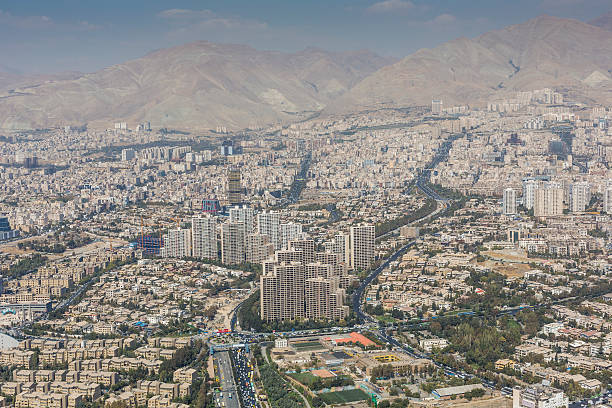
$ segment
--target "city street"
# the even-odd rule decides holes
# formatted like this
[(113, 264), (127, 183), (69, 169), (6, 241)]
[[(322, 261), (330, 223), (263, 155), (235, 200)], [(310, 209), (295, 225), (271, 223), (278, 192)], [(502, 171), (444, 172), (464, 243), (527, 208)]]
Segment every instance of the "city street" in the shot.
[(253, 368), (250, 363), (247, 355), (244, 349), (234, 349), (230, 351), (236, 374), (235, 382), (236, 382), (238, 392), (240, 393), (243, 408), (255, 408), (259, 406), (256, 399), (255, 390), (252, 378)]
[(229, 352), (225, 351), (217, 353), (214, 355), (217, 376), (219, 377), (220, 387), (221, 392), (217, 400), (216, 398), (217, 406), (228, 408), (241, 408), (238, 393), (234, 379)]

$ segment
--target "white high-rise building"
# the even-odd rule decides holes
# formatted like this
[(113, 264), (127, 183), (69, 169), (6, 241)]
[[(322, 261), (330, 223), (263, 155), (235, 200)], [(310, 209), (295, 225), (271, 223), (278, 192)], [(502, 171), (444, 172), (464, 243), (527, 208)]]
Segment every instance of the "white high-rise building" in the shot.
[(184, 229), (180, 228), (168, 230), (168, 231), (163, 238), (163, 246), (160, 251), (161, 257), (178, 258), (188, 257), (192, 256), (191, 237), (191, 229)]
[(432, 114), (441, 114), (443, 109), (443, 101), (441, 100), (432, 100), (431, 108)]
[(244, 224), (239, 222), (235, 223), (229, 222), (221, 224), (221, 246), (222, 262), (225, 264), (238, 264), (243, 263), (246, 259), (245, 247), (246, 243), (245, 229)]
[(360, 226), (354, 226), (350, 228), (351, 259), (350, 259), (352, 268), (355, 269), (367, 270), (374, 262), (375, 225), (362, 225)]
[(230, 222), (234, 223), (238, 222), (242, 222), (245, 227), (245, 233), (250, 234), (254, 232), (255, 228), (255, 217), (253, 208), (252, 208), (245, 205), (241, 206), (235, 206), (230, 209), (229, 214), (230, 218)]
[(546, 385), (534, 384), (523, 389), (519, 387), (515, 387), (513, 390), (513, 408), (567, 408), (569, 405), (569, 400), (562, 390), (557, 389)]
[(135, 158), (135, 150), (130, 148), (126, 149), (123, 149), (122, 152), (122, 161), (129, 161)]
[(511, 188), (506, 188), (503, 193), (503, 213), (506, 215), (513, 215), (517, 213), (517, 208), (516, 191)]
[(550, 183), (543, 187), (536, 189), (535, 195), (534, 214), (537, 217), (545, 217), (562, 215), (564, 207), (563, 205), (564, 189), (555, 183)]
[(268, 235), (271, 242), (277, 250), (282, 248), (282, 244), (280, 234), (280, 212), (271, 211), (269, 212), (264, 212), (257, 215), (257, 223), (258, 233), (264, 235)]
[(348, 265), (350, 264), (350, 238), (349, 234), (344, 233), (336, 234), (332, 240), (325, 243), (325, 247), (328, 252), (338, 255), (338, 262), (344, 263)]
[(302, 225), (295, 223), (291, 222), (291, 223), (280, 224), (280, 241), (281, 249), (286, 249), (291, 241), (299, 239), (302, 237)]
[(588, 182), (577, 182), (572, 184), (570, 188), (569, 203), (570, 211), (574, 213), (579, 212), (584, 212), (590, 202), (591, 198), (590, 186), (589, 186)]
[(217, 226), (216, 219), (209, 215), (202, 217), (192, 217), (192, 239), (193, 257), (197, 258), (214, 259), (218, 259), (216, 224)]
[(604, 190), (603, 195), (604, 207), (604, 211), (608, 214), (612, 214), (612, 180), (608, 180), (606, 184), (606, 188)]
[(533, 209), (535, 201), (535, 192), (538, 187), (539, 183), (533, 179), (528, 179), (523, 181), (523, 206), (528, 210)]

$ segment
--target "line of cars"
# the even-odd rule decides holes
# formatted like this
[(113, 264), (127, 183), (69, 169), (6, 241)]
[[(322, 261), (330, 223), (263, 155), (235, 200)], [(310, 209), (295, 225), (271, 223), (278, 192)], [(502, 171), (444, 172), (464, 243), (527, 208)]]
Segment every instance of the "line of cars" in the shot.
[(216, 406), (223, 408), (240, 408), (240, 403), (238, 400), (238, 394), (232, 369), (232, 365), (230, 356), (227, 351), (222, 351), (215, 354), (215, 372), (220, 385), (220, 386), (216, 395)]
[(253, 368), (244, 349), (239, 348), (230, 350), (234, 373), (234, 380), (236, 384), (238, 393), (240, 395), (242, 406), (244, 408), (259, 408), (260, 406), (257, 400), (253, 378)]
[[(403, 351), (411, 356), (415, 358), (420, 358), (432, 360), (433, 364), (438, 368), (444, 370), (446, 375), (456, 377), (463, 379), (470, 379), (475, 377), (474, 375), (464, 372), (456, 370), (449, 366), (440, 363), (434, 360), (429, 356), (416, 351), (411, 346), (402, 344), (386, 332), (384, 328), (379, 329), (379, 338), (388, 344)], [(497, 384), (484, 378), (478, 377), (484, 387), (491, 389), (495, 389)]]
[(610, 406), (602, 404), (612, 404), (612, 389), (611, 389), (604, 392), (600, 395), (594, 398), (577, 401), (569, 404), (569, 408), (583, 408), (603, 406)]

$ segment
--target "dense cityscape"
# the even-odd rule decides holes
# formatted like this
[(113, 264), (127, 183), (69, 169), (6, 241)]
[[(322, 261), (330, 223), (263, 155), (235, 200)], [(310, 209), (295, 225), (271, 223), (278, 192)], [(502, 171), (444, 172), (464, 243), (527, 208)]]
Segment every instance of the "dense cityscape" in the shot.
[[(366, 53), (334, 55), (313, 48), (301, 53), (261, 52), (245, 46), (201, 42), (159, 50), (139, 59), (89, 74), (71, 73), (28, 78), (0, 73), (0, 407), (35, 408), (405, 408), (409, 407), (546, 408), (612, 408), (612, 111), (609, 74), (612, 13), (589, 22), (545, 16), (471, 39), (459, 39), (399, 60)], [(599, 36), (591, 53), (601, 69), (575, 74), (569, 80), (569, 49), (585, 50), (584, 32)], [(407, 0), (386, 0), (363, 9), (370, 19), (383, 13), (427, 10)], [(169, 97), (154, 93), (160, 81), (144, 74), (159, 58), (176, 79)], [(492, 61), (519, 43), (528, 49), (550, 46), (552, 56), (526, 52), (497, 66)], [(234, 29), (254, 22), (218, 16), (208, 9), (195, 14)], [(43, 18), (10, 23), (27, 30), (51, 24)], [(191, 10), (160, 10), (158, 19), (178, 18)], [(146, 102), (130, 100), (133, 81)], [(0, 24), (17, 16), (0, 9)], [(175, 62), (194, 67), (183, 77)], [(99, 105), (116, 104), (112, 112), (93, 109)], [(453, 78), (435, 84), (439, 71)], [(200, 52), (207, 64), (188, 60)], [(107, 76), (117, 88), (101, 87)], [(453, 49), (468, 59), (456, 62)], [(455, 22), (447, 15), (435, 24)], [(96, 29), (81, 21), (83, 32)], [(483, 70), (463, 72), (474, 64)], [(51, 106), (41, 104), (52, 94)]]
[[(612, 185), (607, 167), (608, 110), (543, 101), (519, 95), (527, 103), (504, 115), (495, 109), (441, 108), (442, 101), (433, 101), (431, 107), (407, 111), (386, 111), (299, 124), (240, 135), (226, 134), (221, 141), (189, 134), (167, 134), (115, 124), (102, 134), (66, 127), (55, 130), (7, 133), (3, 142), (2, 265), (4, 280), (0, 321), (7, 334), (0, 357), (6, 369), (0, 389), (5, 402), (25, 407), (54, 402), (66, 407), (90, 404), (161, 407), (212, 403), (221, 406), (314, 406), (362, 400), (395, 406), (461, 399), (509, 406), (512, 398), (582, 400), (608, 390), (612, 368), (612, 287), (608, 259)], [(554, 96), (552, 89), (533, 93)]]

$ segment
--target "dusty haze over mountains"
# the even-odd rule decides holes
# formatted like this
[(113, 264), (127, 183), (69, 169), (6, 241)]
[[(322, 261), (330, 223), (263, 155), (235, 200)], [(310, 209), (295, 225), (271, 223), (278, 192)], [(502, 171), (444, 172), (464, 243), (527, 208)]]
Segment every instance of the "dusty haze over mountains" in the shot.
[(588, 23), (602, 28), (608, 30), (612, 31), (612, 11), (605, 14), (600, 17), (593, 20)]
[[(205, 41), (172, 48), (155, 51), (141, 58), (91, 74), (85, 74), (73, 80), (54, 80), (32, 86), (27, 86), (4, 92), (0, 100), (0, 114), (5, 118), (2, 127), (19, 128), (50, 126), (64, 123), (107, 122), (115, 120), (150, 121), (159, 126), (186, 128), (202, 127), (207, 129), (219, 125), (235, 128), (264, 125), (273, 122), (298, 118), (318, 112), (369, 74), (394, 61), (366, 51), (340, 54), (313, 49), (294, 54), (256, 50), (247, 46), (214, 44)], [(18, 82), (8, 77), (7, 83)]]
[(398, 61), (369, 52), (335, 53), (309, 48), (299, 53), (286, 53), (256, 50), (247, 46), (214, 44), (204, 41), (156, 51), (143, 57), (90, 74), (66, 74), (62, 76), (27, 78), (14, 73), (0, 73), (0, 128), (29, 128), (88, 123), (93, 126), (108, 127), (112, 122), (122, 120), (133, 122), (151, 121), (154, 126), (209, 129), (221, 125), (236, 129), (305, 118), (320, 111), (325, 114), (381, 107), (398, 107), (428, 104), (432, 98), (442, 98), (446, 104), (476, 104), (507, 96), (517, 91), (554, 87), (565, 93), (570, 100), (607, 103), (612, 102), (612, 15), (608, 14), (587, 24), (580, 21), (544, 16), (472, 39), (461, 38), (431, 49), (423, 49)]
[(483, 103), (492, 99), (505, 97), (517, 91), (552, 87), (567, 91), (570, 100), (608, 103), (612, 101), (612, 32), (579, 21), (546, 16), (542, 16), (519, 25), (510, 26), (502, 30), (490, 32), (474, 39), (461, 38), (432, 49), (423, 49), (403, 59), (397, 63), (383, 68), (362, 81), (328, 107), (328, 111), (342, 111), (377, 106), (403, 106), (428, 104), (432, 98), (441, 98), (447, 104)]

